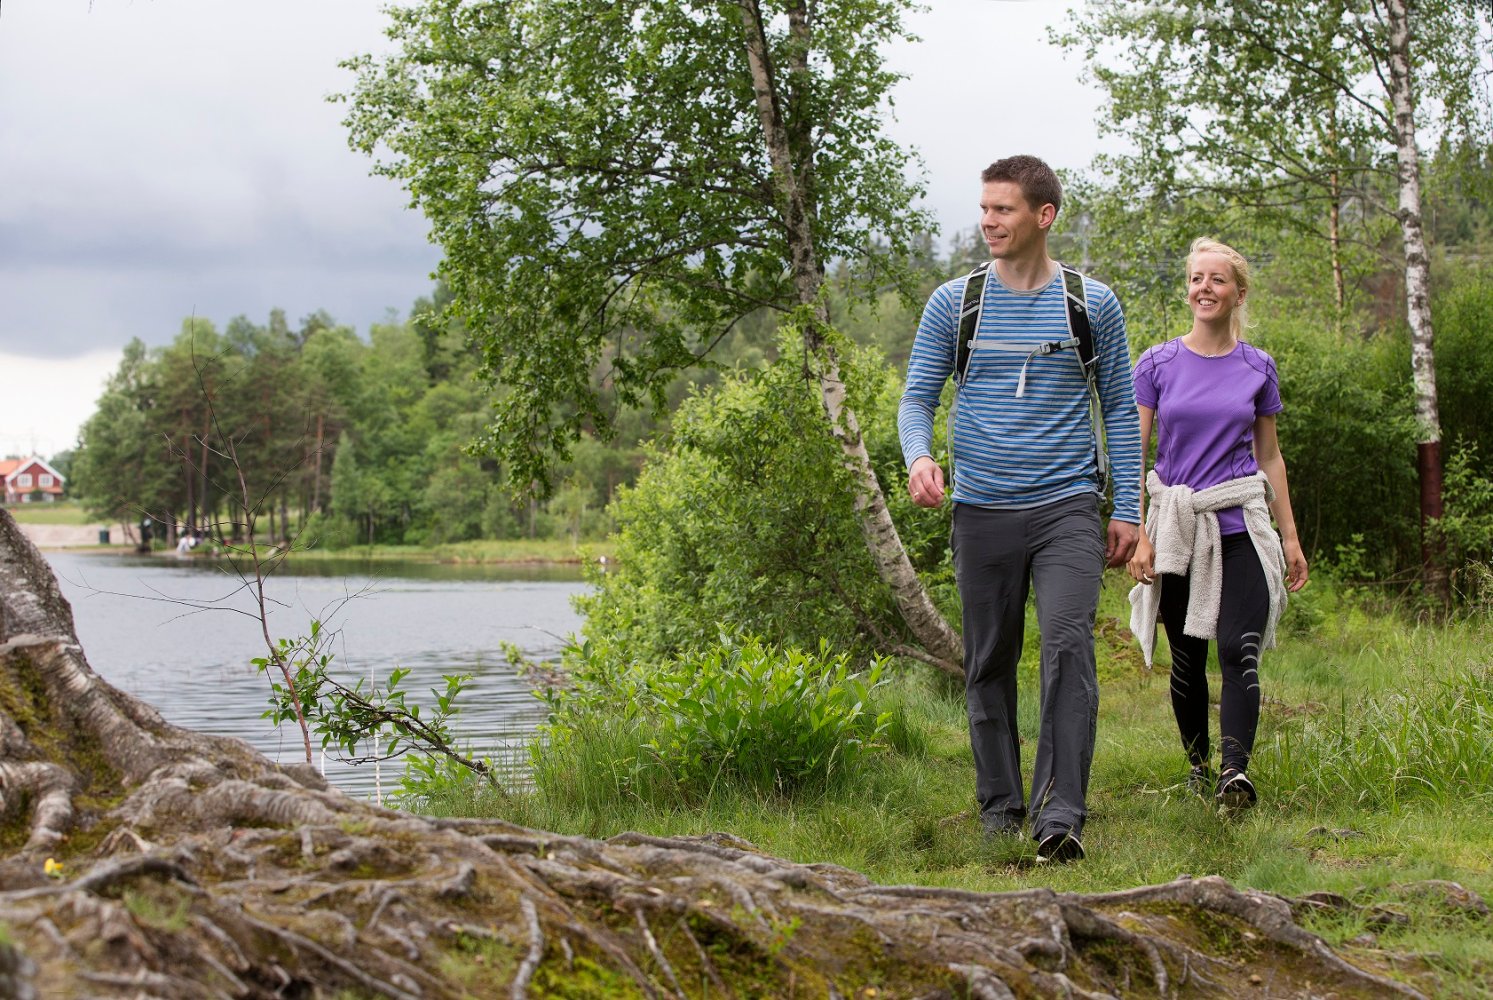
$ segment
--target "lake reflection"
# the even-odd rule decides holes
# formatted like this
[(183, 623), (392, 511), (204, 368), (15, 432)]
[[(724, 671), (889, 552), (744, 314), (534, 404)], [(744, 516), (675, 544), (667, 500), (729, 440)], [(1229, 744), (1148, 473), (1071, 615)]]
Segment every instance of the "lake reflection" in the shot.
[[(503, 658), (502, 643), (513, 643), (533, 660), (556, 659), (567, 637), (582, 625), (570, 598), (587, 590), (578, 567), (463, 565), (319, 560), (284, 565), (268, 583), (270, 637), (303, 635), (314, 618), (333, 631), (333, 671), (347, 683), (372, 676), (382, 683), (395, 666), (412, 671), (402, 685), (411, 700), (433, 707), (432, 686), (444, 690), (443, 673), (469, 673), (474, 676), (462, 696), (458, 731), (476, 754), (518, 755), (545, 711)], [(45, 554), (72, 606), (78, 635), (90, 666), (110, 683), (154, 705), (169, 721), (192, 729), (243, 738), (273, 760), (289, 762), (305, 759), (299, 729), (292, 724), (275, 729), (260, 715), (268, 706), (269, 680), (249, 663), (266, 652), (251, 594), (229, 567), (206, 560), (55, 551)], [(398, 782), (402, 761), (351, 768), (327, 758), (326, 775), (347, 791), (372, 797), (379, 777), (386, 792)]]

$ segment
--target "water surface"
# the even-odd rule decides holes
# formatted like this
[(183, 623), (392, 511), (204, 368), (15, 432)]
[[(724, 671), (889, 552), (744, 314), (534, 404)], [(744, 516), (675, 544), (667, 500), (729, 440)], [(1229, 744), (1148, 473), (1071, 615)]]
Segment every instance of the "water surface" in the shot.
[[(402, 684), (412, 700), (433, 708), (432, 687), (444, 690), (443, 674), (469, 673), (474, 676), (462, 696), (458, 731), (478, 755), (518, 756), (545, 710), (505, 659), (501, 646), (510, 642), (534, 660), (556, 659), (567, 637), (581, 626), (570, 599), (588, 589), (573, 566), (509, 566), (319, 560), (284, 564), (267, 583), (270, 638), (304, 635), (315, 618), (331, 633), (332, 671), (349, 685), (359, 677), (383, 683), (395, 666), (412, 671)], [(154, 705), (169, 721), (191, 729), (244, 738), (271, 759), (287, 763), (304, 759), (304, 746), (295, 724), (274, 728), (261, 715), (268, 706), (269, 680), (249, 662), (267, 653), (251, 589), (225, 564), (202, 558), (145, 557), (59, 551), (45, 554), (72, 606), (78, 636), (91, 667), (110, 683)], [(317, 762), (340, 788), (370, 797), (397, 784), (403, 762), (349, 767), (321, 754), (313, 733)]]

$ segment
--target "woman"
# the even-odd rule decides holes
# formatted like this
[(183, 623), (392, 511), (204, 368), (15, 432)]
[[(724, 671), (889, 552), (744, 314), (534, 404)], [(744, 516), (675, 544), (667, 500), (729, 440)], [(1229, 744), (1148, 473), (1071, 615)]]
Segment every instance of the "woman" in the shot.
[[(1148, 453), (1153, 423), (1159, 435), (1155, 468), (1143, 478), (1151, 502), (1129, 570), (1138, 585), (1131, 591), (1132, 625), (1150, 665), (1154, 650), (1156, 617), (1161, 617), (1172, 652), (1171, 695), (1175, 716), (1192, 769), (1188, 786), (1232, 810), (1254, 805), (1258, 794), (1247, 775), (1259, 714), (1258, 664), (1261, 651), (1273, 645), (1275, 628), (1287, 597), (1307, 583), (1308, 568), (1297, 537), (1277, 435), (1276, 414), (1282, 409), (1274, 360), (1243, 340), (1250, 275), (1247, 261), (1233, 248), (1206, 237), (1192, 243), (1187, 266), (1187, 301), (1194, 320), (1188, 334), (1147, 350), (1133, 370), (1143, 455)], [(1221, 669), (1220, 728), (1221, 768), (1215, 786), (1211, 773), (1206, 666), (1209, 640), (1215, 640)], [(1280, 536), (1270, 527), (1272, 513)]]

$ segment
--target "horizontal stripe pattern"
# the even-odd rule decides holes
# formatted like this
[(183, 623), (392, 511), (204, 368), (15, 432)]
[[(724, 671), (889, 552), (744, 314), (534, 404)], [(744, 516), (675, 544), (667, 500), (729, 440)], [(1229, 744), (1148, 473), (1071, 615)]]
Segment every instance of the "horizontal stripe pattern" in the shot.
[[(1013, 350), (975, 350), (953, 413), (954, 501), (999, 509), (1018, 509), (1042, 505), (1098, 489), (1086, 388), (1075, 349), (1031, 356)], [(1138, 524), (1140, 473), (1139, 436), (1124, 319), (1118, 298), (1102, 283), (1085, 279), (1098, 363), (1098, 383), (1114, 479), (1114, 518)], [(958, 312), (967, 278), (963, 275), (938, 287), (926, 304), (909, 359), (906, 387), (899, 410), (899, 434), (906, 464), (931, 453), (935, 416), (944, 384), (953, 372)], [(1010, 344), (1065, 340), (1069, 337), (1061, 275), (1038, 292), (1015, 292), (1000, 284), (993, 267), (984, 292), (984, 309), (977, 336)], [(1026, 370), (1023, 396), (1015, 396), (1024, 365)]]

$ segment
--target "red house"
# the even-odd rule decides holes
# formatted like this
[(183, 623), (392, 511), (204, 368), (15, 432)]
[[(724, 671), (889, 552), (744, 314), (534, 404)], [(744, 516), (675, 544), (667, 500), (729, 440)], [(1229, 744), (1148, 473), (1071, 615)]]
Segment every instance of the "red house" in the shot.
[(34, 456), (29, 458), (0, 460), (0, 472), (4, 485), (4, 503), (9, 504), (28, 502), (38, 499), (49, 502), (61, 499), (64, 492), (64, 478), (40, 458)]

